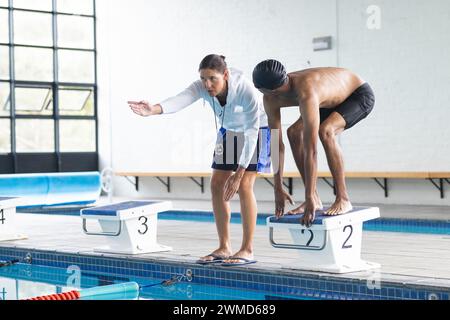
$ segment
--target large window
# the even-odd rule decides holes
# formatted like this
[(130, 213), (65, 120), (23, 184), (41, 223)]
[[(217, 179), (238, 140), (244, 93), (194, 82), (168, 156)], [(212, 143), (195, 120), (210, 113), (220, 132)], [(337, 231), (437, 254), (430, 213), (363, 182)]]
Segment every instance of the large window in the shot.
[(0, 173), (46, 172), (98, 170), (97, 80), (96, 71), (95, 0), (0, 0)]

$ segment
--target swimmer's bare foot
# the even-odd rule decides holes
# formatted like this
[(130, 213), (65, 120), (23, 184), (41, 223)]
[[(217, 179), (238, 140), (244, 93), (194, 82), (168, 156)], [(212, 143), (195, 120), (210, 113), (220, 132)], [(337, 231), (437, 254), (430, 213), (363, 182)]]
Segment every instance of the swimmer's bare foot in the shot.
[[(305, 212), (306, 202), (304, 202), (297, 208), (292, 210), (287, 213), (289, 215), (297, 215), (302, 214)], [(316, 202), (315, 210), (323, 210), (323, 205), (318, 195), (316, 195), (315, 204)]]
[(337, 198), (334, 203), (324, 214), (330, 216), (335, 216), (347, 213), (353, 210), (353, 209), (352, 205), (348, 199), (338, 198)]
[(231, 250), (227, 249), (220, 248), (214, 251), (210, 254), (199, 259), (198, 262), (205, 262), (205, 263), (214, 261), (215, 260), (224, 260), (228, 258), (231, 254)]

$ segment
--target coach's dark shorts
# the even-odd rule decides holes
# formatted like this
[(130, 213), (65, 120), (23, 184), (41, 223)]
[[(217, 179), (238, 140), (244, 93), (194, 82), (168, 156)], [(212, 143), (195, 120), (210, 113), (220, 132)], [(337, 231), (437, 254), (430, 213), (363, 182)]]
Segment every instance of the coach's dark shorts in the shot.
[[(237, 171), (239, 164), (239, 160), (241, 155), (244, 142), (244, 137), (243, 133), (227, 132), (227, 129), (221, 128), (218, 134), (212, 167), (214, 169), (228, 171)], [(246, 171), (250, 171), (262, 173), (271, 173), (271, 132), (269, 127), (260, 127), (259, 132), (257, 146), (250, 163), (246, 170)]]
[(323, 123), (333, 112), (337, 112), (343, 117), (346, 122), (346, 126), (345, 129), (349, 129), (362, 120), (368, 116), (371, 112), (373, 108), (375, 103), (375, 99), (373, 91), (369, 84), (365, 83), (357, 89), (341, 104), (334, 108), (320, 108), (320, 123)]

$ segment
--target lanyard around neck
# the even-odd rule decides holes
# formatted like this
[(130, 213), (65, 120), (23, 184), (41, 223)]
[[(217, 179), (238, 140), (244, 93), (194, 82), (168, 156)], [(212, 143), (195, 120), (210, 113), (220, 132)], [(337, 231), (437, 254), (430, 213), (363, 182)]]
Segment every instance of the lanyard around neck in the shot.
[[(212, 97), (214, 113), (215, 123), (216, 127), (216, 131), (220, 130), (218, 128), (217, 122), (216, 111), (215, 97)], [(223, 126), (226, 110), (226, 103), (224, 107), (223, 105), (223, 110), (221, 110), (221, 114), (219, 114), (219, 117), (222, 117), (221, 122), (221, 128), (223, 128)]]

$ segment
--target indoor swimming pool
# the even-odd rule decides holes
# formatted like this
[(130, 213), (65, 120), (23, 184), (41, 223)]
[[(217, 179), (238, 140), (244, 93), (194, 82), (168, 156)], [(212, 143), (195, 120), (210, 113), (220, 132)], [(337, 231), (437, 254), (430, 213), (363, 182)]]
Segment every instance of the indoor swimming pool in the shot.
[(376, 283), (365, 280), (336, 278), (326, 274), (319, 275), (306, 273), (302, 275), (252, 270), (227, 269), (222, 267), (208, 266), (132, 258), (126, 258), (72, 254), (58, 252), (34, 251), (19, 249), (0, 248), (0, 260), (5, 261), (17, 260), (17, 263), (0, 267), (0, 299), (5, 300), (19, 300), (77, 290), (123, 283), (136, 282), (140, 288), (138, 294), (128, 293), (118, 293), (89, 297), (95, 300), (133, 299), (158, 300), (378, 300), (393, 299), (448, 300), (449, 296), (448, 290), (439, 291), (432, 288), (397, 284), (388, 282)]
[[(378, 219), (364, 222), (363, 230), (368, 231), (391, 232), (409, 233), (430, 234), (450, 235), (450, 220), (407, 219), (393, 218), (380, 218)], [(158, 218), (161, 220), (187, 221), (211, 223), (214, 223), (214, 217), (212, 212), (204, 211), (172, 210), (159, 213)], [(48, 208), (42, 209), (30, 208), (28, 209), (18, 209), (18, 213), (25, 213), (48, 214), (57, 215), (80, 216), (80, 208)], [(257, 225), (266, 226), (266, 218), (273, 215), (266, 213), (259, 213), (257, 220)], [(231, 223), (236, 224), (241, 224), (241, 219), (240, 214), (235, 212), (231, 217)]]

